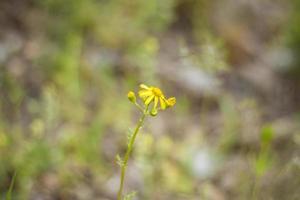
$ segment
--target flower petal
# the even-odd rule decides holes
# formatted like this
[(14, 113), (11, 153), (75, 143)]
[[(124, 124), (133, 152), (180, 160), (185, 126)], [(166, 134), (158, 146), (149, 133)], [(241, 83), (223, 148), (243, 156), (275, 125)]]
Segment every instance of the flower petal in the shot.
[(140, 84), (140, 88), (147, 90), (149, 90), (149, 87), (144, 84)]
[(148, 90), (140, 90), (138, 93), (141, 98), (144, 99), (152, 95), (152, 91)]
[(155, 96), (154, 100), (154, 104), (153, 108), (156, 109), (157, 107), (159, 98), (156, 96)]
[(161, 109), (164, 110), (165, 110), (167, 105), (166, 100), (165, 98), (160, 97), (160, 99), (159, 97), (160, 101)]
[(154, 106), (150, 113), (150, 115), (154, 117), (155, 116), (156, 116), (158, 112), (156, 108), (155, 110)]
[(170, 107), (174, 106), (176, 103), (176, 98), (174, 97), (170, 97), (172, 98), (168, 98), (167, 101), (167, 106)]
[(146, 105), (148, 106), (154, 98), (156, 96), (152, 95), (150, 96), (146, 99), (145, 104)]

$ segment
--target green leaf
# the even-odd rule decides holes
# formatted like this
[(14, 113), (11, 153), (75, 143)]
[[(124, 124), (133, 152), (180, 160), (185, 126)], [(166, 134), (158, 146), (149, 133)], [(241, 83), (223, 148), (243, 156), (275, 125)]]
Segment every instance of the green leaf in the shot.
[(128, 193), (124, 198), (124, 200), (132, 200), (136, 195), (136, 191), (135, 191)]
[(267, 145), (270, 144), (271, 140), (272, 141), (274, 133), (273, 127), (270, 125), (264, 125), (266, 126), (262, 127), (261, 132), (261, 141), (263, 145)]
[(272, 156), (267, 152), (263, 152), (259, 154), (255, 161), (255, 163), (254, 161), (256, 175), (260, 177), (263, 176), (272, 165)]
[(127, 133), (127, 146), (129, 146), (131, 139), (133, 135), (133, 130), (131, 129), (129, 129)]
[(12, 178), (8, 192), (7, 192), (5, 200), (11, 200), (12, 199), (11, 196), (12, 198), (12, 193), (15, 180), (15, 178), (17, 173), (15, 172)]
[(118, 153), (116, 156), (116, 162), (121, 168), (124, 164), (124, 161), (122, 159), (119, 155)]

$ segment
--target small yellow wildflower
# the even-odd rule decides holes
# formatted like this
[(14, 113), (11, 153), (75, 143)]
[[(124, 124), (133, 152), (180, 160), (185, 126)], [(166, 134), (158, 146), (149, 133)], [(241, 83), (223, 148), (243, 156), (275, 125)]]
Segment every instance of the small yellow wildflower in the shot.
[(141, 84), (140, 87), (141, 89), (138, 94), (139, 94), (140, 98), (145, 102), (143, 103), (147, 106), (150, 105), (151, 102), (155, 102), (154, 103), (151, 113), (152, 113), (155, 115), (157, 112), (157, 108), (159, 102), (160, 104), (160, 109), (164, 110), (169, 107), (171, 107), (175, 105), (176, 101), (175, 97), (172, 97), (168, 99), (166, 99), (163, 93), (159, 88), (151, 86), (147, 86), (143, 84)]
[[(123, 192), (124, 184), (126, 169), (128, 166), (128, 160), (134, 144), (135, 139), (139, 131), (143, 125), (146, 115), (156, 116), (158, 113), (158, 109), (164, 110), (165, 109), (173, 106), (177, 103), (175, 97), (173, 97), (166, 99), (163, 93), (159, 88), (151, 86), (149, 87), (141, 83), (140, 88), (141, 88), (138, 93), (143, 102), (143, 105), (140, 105), (136, 98), (134, 91), (129, 91), (127, 95), (129, 100), (133, 103), (139, 108), (142, 113), (141, 118), (140, 118), (136, 127), (129, 137), (127, 148), (125, 155), (123, 159), (119, 156), (117, 156), (117, 162), (121, 168), (120, 187), (119, 185), (118, 195), (117, 199), (119, 200), (123, 199)], [(159, 103), (161, 107), (157, 109)], [(151, 108), (149, 107), (152, 102)], [(124, 198), (127, 199), (128, 195)]]

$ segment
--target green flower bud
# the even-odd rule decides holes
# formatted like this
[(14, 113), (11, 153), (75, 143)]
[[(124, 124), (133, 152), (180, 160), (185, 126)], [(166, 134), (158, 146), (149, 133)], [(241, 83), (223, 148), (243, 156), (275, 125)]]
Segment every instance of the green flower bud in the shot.
[(134, 92), (133, 91), (129, 91), (127, 95), (127, 96), (129, 100), (130, 101), (134, 103), (136, 102), (136, 97)]

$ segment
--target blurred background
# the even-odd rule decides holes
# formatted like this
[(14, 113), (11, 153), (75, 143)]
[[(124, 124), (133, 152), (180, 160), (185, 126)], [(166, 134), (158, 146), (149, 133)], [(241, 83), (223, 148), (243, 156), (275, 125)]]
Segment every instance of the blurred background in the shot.
[(127, 90), (137, 90), (140, 83), (158, 86), (169, 96), (176, 96), (177, 105), (153, 118), (148, 118), (144, 127), (138, 136), (130, 162), (126, 179), (126, 191), (137, 191), (136, 200), (247, 200), (251, 199), (274, 200), (300, 200), (300, 0), (153, 0), (2, 0), (0, 4), (0, 187), (1, 199), (6, 194), (16, 173), (12, 199), (23, 200), (115, 200), (119, 182), (119, 168), (115, 161), (116, 154), (124, 155), (128, 129), (134, 127), (139, 116), (137, 109), (127, 99)]

